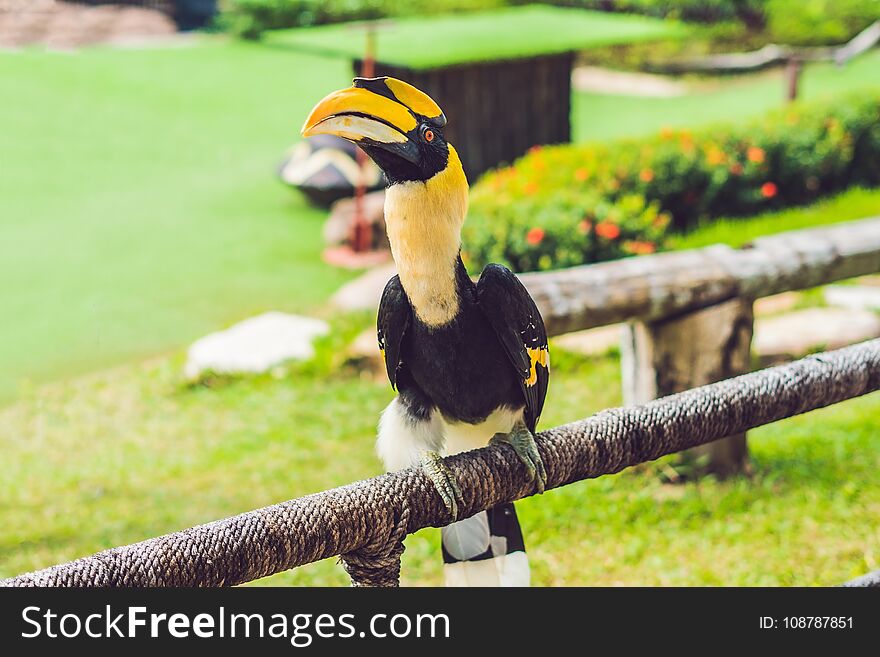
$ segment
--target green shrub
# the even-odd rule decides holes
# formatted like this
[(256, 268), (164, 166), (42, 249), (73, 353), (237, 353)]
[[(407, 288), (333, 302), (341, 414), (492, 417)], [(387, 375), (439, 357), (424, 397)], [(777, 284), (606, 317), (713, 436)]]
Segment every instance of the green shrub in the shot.
[(811, 0), (799, 2), (788, 0), (767, 0), (765, 10), (767, 17), (767, 27), (771, 38), (777, 42), (792, 45), (828, 45), (839, 44), (847, 41), (880, 17), (880, 0)]
[[(471, 210), (464, 228), (463, 240), (465, 247), (462, 254), (468, 268), (479, 270), (489, 262), (502, 262), (515, 271), (545, 270), (619, 258), (628, 255), (654, 252), (666, 229), (669, 217), (658, 210), (658, 203), (647, 204), (643, 196), (636, 194), (623, 196), (615, 201), (608, 200), (587, 187), (573, 186), (543, 190), (538, 183), (515, 184), (511, 178), (521, 175), (516, 168), (507, 168), (474, 187), (471, 197)], [(535, 152), (528, 160), (532, 167), (542, 164), (540, 153)]]
[[(477, 270), (490, 261), (502, 261), (516, 270), (546, 269), (605, 260), (660, 247), (666, 227), (684, 231), (714, 217), (750, 214), (800, 204), (853, 185), (870, 186), (880, 185), (880, 93), (826, 103), (794, 105), (761, 121), (739, 126), (717, 126), (694, 133), (687, 130), (665, 130), (652, 138), (603, 144), (567, 145), (534, 149), (513, 165), (485, 174), (473, 188), (471, 208), (463, 237), (468, 265)], [(621, 234), (606, 238), (595, 232), (602, 222), (617, 225)]]
[[(607, 11), (637, 13), (651, 16), (707, 23), (734, 22), (755, 31), (768, 26), (765, 37), (784, 43), (807, 45), (839, 43), (847, 40), (880, 16), (880, 0), (811, 0), (800, 2), (789, 0), (544, 0), (545, 4)], [(266, 30), (388, 17), (487, 9), (513, 5), (533, 4), (536, 0), (437, 0), (427, 3), (410, 0), (220, 0), (219, 27), (246, 38), (257, 38)]]
[[(549, 4), (568, 6), (607, 11), (636, 13), (658, 17), (700, 22), (713, 22), (735, 20), (741, 21), (753, 27), (762, 26), (764, 18), (763, 6), (767, 0), (550, 0)], [(533, 0), (513, 0), (518, 4), (528, 4)]]
[(508, 4), (507, 0), (435, 0), (431, 3), (424, 3), (413, 0), (221, 0), (221, 11), (217, 22), (219, 27), (245, 38), (258, 38), (266, 30), (316, 25), (349, 21), (376, 19), (391, 16), (400, 16), (430, 13), (446, 13), (456, 11), (494, 8)]
[[(659, 17), (707, 23), (735, 21), (753, 30), (767, 27), (768, 37), (782, 43), (796, 45), (819, 45), (840, 43), (846, 41), (880, 17), (880, 0), (549, 0), (551, 4), (609, 11), (636, 13)], [(527, 4), (533, 0), (510, 0), (518, 4)]]

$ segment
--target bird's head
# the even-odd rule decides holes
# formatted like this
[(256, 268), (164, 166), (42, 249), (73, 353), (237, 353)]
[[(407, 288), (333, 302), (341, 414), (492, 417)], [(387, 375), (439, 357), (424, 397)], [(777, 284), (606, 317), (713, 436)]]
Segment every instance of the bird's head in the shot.
[(331, 93), (318, 103), (307, 118), (302, 130), (303, 137), (330, 133), (358, 144), (384, 172), (390, 184), (414, 181), (425, 182), (447, 169), (450, 163), (450, 151), (456, 167), (461, 165), (444, 136), (446, 118), (437, 103), (422, 91), (403, 81), (389, 77), (355, 78), (352, 87)]

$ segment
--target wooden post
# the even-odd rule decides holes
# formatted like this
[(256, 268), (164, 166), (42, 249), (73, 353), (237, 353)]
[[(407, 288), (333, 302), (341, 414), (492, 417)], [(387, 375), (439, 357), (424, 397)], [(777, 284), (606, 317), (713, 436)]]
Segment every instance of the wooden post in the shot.
[(788, 102), (792, 102), (796, 100), (798, 96), (800, 74), (802, 66), (799, 56), (793, 55), (788, 60), (786, 68), (786, 81), (787, 85), (786, 96)]
[[(630, 322), (624, 332), (621, 348), (625, 404), (632, 405), (645, 403), (653, 399), (746, 373), (750, 368), (750, 349), (753, 330), (753, 313), (751, 300), (736, 298), (686, 315), (650, 322)], [(693, 462), (698, 470), (724, 477), (743, 472), (747, 465), (746, 435), (742, 433), (694, 448), (682, 454), (687, 462)]]

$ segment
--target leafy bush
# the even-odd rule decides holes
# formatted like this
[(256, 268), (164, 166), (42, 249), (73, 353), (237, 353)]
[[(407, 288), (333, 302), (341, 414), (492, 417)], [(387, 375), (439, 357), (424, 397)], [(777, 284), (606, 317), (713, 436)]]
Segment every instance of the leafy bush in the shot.
[(807, 2), (792, 2), (788, 0), (767, 0), (765, 10), (767, 17), (767, 27), (772, 39), (778, 42), (793, 45), (832, 45), (847, 41), (880, 17), (880, 0), (811, 0)]
[(619, 258), (628, 255), (654, 252), (666, 230), (669, 216), (659, 211), (657, 203), (648, 204), (640, 194), (623, 195), (614, 200), (608, 199), (586, 184), (548, 187), (540, 174), (547, 166), (542, 153), (552, 149), (533, 149), (532, 154), (520, 161), (520, 166), (506, 168), (484, 177), (472, 190), (469, 215), (464, 227), (463, 240), (465, 246), (462, 255), (468, 268), (480, 270), (489, 262), (502, 262), (515, 271), (545, 270)]
[[(880, 0), (812, 0), (808, 2), (793, 2), (789, 0), (544, 0), (544, 4), (617, 12), (624, 12), (706, 23), (734, 22), (754, 31), (767, 27), (763, 37), (794, 45), (813, 45), (839, 43), (847, 40), (880, 16)], [(388, 17), (487, 9), (513, 5), (532, 4), (536, 0), (436, 0), (426, 3), (409, 0), (220, 0), (219, 27), (246, 38), (257, 38), (266, 30)]]
[(661, 246), (666, 227), (684, 231), (714, 217), (750, 214), (800, 204), (853, 185), (870, 186), (880, 185), (880, 93), (857, 98), (845, 98), (836, 102), (795, 105), (755, 123), (739, 126), (718, 126), (695, 133), (687, 130), (665, 130), (655, 137), (605, 144), (565, 145), (534, 149), (513, 165), (485, 174), (473, 188), (470, 215), (463, 235), (468, 266), (478, 269), (491, 261), (502, 261), (518, 271), (568, 266), (647, 252)]
[[(551, 0), (551, 4), (607, 11), (636, 13), (659, 17), (701, 22), (712, 22), (734, 20), (739, 20), (753, 27), (763, 25), (763, 5), (768, 0)], [(532, 0), (515, 0), (519, 4), (527, 4)]]
[(436, 13), (493, 8), (509, 4), (504, 0), (436, 0), (431, 3), (421, 3), (414, 0), (221, 0), (221, 12), (218, 19), (218, 26), (244, 38), (258, 38), (266, 30), (370, 19), (428, 13)]

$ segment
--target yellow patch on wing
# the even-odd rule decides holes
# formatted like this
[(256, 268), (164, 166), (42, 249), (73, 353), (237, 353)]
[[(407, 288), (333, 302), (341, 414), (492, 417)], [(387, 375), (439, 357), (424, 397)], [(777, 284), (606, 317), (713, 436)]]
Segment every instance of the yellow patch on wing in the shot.
[(534, 386), (537, 382), (537, 365), (541, 365), (549, 370), (549, 352), (547, 348), (543, 347), (544, 348), (526, 348), (527, 352), (530, 358), (530, 370), (529, 377), (525, 381), (526, 386)]

